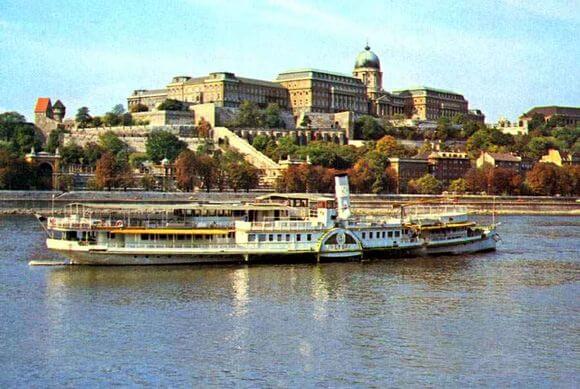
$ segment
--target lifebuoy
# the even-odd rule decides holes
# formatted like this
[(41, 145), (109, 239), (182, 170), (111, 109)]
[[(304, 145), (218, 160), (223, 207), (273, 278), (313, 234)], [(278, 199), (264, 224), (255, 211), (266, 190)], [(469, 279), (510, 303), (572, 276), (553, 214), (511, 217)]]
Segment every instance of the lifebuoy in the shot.
[(49, 227), (50, 226), (55, 226), (56, 224), (56, 218), (52, 217), (51, 216), (48, 220)]
[(122, 220), (117, 220), (115, 224), (115, 227), (120, 228), (121, 228), (125, 225), (124, 224)]

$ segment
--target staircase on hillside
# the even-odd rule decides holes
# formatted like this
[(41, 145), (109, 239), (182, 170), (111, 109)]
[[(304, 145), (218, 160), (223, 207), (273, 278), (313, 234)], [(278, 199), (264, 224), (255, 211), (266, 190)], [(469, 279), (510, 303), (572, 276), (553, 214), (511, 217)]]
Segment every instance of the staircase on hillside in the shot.
[(281, 166), (265, 155), (256, 149), (244, 139), (239, 136), (225, 127), (215, 127), (213, 130), (213, 137), (214, 141), (218, 146), (227, 145), (238, 151), (245, 156), (245, 159), (257, 168), (262, 170), (264, 174), (260, 177), (260, 189), (271, 189), (274, 187), (276, 180), (281, 174)]

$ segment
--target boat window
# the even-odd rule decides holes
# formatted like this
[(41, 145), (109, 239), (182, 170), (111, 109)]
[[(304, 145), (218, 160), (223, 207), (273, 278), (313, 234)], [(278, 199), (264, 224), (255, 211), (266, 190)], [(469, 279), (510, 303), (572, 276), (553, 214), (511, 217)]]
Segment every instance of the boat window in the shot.
[(161, 240), (165, 240), (167, 239), (167, 235), (165, 234), (159, 234), (158, 239)]
[(149, 235), (147, 234), (141, 234), (141, 240), (149, 240)]
[(301, 241), (301, 234), (297, 234), (296, 237), (296, 241)]
[(250, 242), (254, 242), (256, 237), (255, 238), (255, 234), (249, 234), (248, 237), (248, 241)]
[(269, 234), (268, 238), (268, 242), (269, 240), (270, 242), (274, 240), (274, 238), (273, 234)]
[(398, 231), (395, 231), (394, 235), (395, 237), (399, 237), (400, 235), (400, 231), (396, 230)]
[(391, 238), (393, 237), (393, 231), (388, 231), (388, 237)]
[(311, 241), (312, 239), (312, 235), (311, 234), (307, 234), (307, 241)]
[(259, 234), (258, 236), (258, 240), (259, 242), (263, 242), (266, 241), (266, 235), (264, 234)]
[(177, 235), (177, 240), (185, 240), (186, 238), (186, 236), (184, 235)]
[(362, 232), (362, 239), (366, 239), (366, 232)]
[(282, 234), (277, 234), (277, 239), (275, 240), (279, 241), (282, 241)]
[(373, 239), (373, 232), (371, 232), (373, 231), (369, 232), (369, 239)]
[(290, 234), (286, 234), (286, 241), (290, 241), (291, 239), (291, 238)]
[(110, 233), (110, 239), (115, 239), (116, 235), (115, 233)]
[(386, 234), (386, 232), (384, 231), (382, 231), (382, 238), (385, 238)]

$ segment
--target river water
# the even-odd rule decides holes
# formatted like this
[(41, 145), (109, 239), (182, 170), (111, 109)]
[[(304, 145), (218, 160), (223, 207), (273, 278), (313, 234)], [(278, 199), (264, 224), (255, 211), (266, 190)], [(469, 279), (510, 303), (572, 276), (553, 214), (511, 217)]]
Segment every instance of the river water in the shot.
[(214, 386), (261, 387), (313, 386), (332, 387), (359, 386), (578, 386), (580, 367), (580, 218), (576, 217), (505, 217), (500, 231), (503, 241), (496, 252), (465, 256), (308, 265), (125, 267), (28, 267), (28, 260), (56, 258), (44, 248), (42, 230), (31, 217), (0, 217), (0, 387), (91, 386)]

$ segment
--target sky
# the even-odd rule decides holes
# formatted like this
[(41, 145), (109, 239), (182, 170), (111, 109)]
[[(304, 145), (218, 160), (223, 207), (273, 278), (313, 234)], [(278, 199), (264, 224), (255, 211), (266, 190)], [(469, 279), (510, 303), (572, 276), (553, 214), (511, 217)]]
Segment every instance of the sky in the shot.
[(452, 90), (465, 95), (471, 108), (482, 109), (490, 123), (503, 116), (513, 120), (534, 106), (543, 105), (580, 106), (580, 0), (431, 0), (335, 0), (331, 1), (299, 0), (92, 0), (0, 0), (0, 111), (17, 111), (31, 119), (36, 97), (60, 98), (67, 107), (67, 116), (73, 116), (79, 107), (88, 106), (93, 115), (101, 115), (126, 99), (134, 89), (161, 89), (176, 75), (202, 76), (214, 71), (229, 71), (241, 76), (271, 80), (286, 69), (309, 67), (350, 74), (356, 57), (368, 42), (381, 61), (384, 89), (389, 91), (419, 85)]

